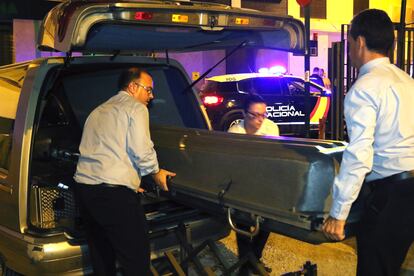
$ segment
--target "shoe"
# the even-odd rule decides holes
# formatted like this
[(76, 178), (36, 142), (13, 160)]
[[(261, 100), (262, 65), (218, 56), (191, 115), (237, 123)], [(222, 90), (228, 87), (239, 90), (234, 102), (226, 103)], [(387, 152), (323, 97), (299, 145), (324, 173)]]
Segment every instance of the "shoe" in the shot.
[[(245, 276), (260, 275), (259, 271), (253, 266), (249, 263), (246, 263), (239, 268), (238, 276)], [(264, 264), (262, 261), (259, 261), (259, 264), (263, 266), (266, 272), (269, 274), (272, 272), (272, 269)]]
[(240, 267), (239, 270), (239, 271), (237, 275), (240, 276), (249, 276), (251, 275), (251, 271), (247, 265), (244, 265)]
[[(263, 262), (259, 261), (259, 264), (263, 266), (266, 272), (269, 274), (272, 272), (272, 268), (269, 267), (264, 264)], [(259, 271), (255, 268), (253, 268), (252, 273), (254, 275), (259, 275)]]

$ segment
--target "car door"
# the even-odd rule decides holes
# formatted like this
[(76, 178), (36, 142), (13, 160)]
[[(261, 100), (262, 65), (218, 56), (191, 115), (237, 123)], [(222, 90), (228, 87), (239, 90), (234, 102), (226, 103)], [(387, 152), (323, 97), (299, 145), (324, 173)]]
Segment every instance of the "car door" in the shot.
[(285, 97), (283, 88), (281, 84), (280, 78), (272, 76), (268, 77), (261, 77), (252, 79), (252, 83), (254, 91), (257, 91), (258, 94), (262, 96), (265, 101), (267, 105), (266, 112), (267, 110), (267, 118), (273, 121), (279, 125), (283, 125), (285, 122), (289, 121), (289, 113), (286, 111), (289, 111), (289, 98)]
[(326, 117), (329, 110), (329, 106), (330, 100), (329, 95), (325, 93), (324, 88), (311, 82), (310, 85), (310, 108), (307, 112), (305, 108), (306, 92), (305, 94), (304, 80), (299, 78), (284, 78), (284, 82), (286, 97), (289, 98), (289, 111), (291, 115), (289, 122), (293, 124), (305, 125), (305, 117), (306, 113), (309, 112), (310, 120), (310, 125), (315, 125), (319, 124), (319, 119)]
[[(320, 142), (293, 141), (291, 147), (286, 146), (287, 140), (265, 139), (246, 136), (240, 138), (236, 135), (189, 128), (169, 126), (158, 126), (152, 129), (151, 133), (161, 165), (178, 173), (172, 182), (171, 197), (181, 194), (186, 195), (185, 203), (195, 206), (207, 198), (212, 198), (215, 205), (222, 209), (232, 207), (279, 222), (288, 223), (294, 226), (304, 220), (297, 212), (314, 212), (325, 213), (332, 178), (335, 172), (333, 157), (321, 153), (316, 146)], [(249, 47), (284, 50), (292, 52), (304, 53), (304, 26), (300, 21), (289, 17), (277, 17), (270, 13), (226, 7), (224, 6), (186, 1), (124, 1), (120, 2), (104, 1), (69, 1), (59, 5), (50, 12), (43, 24), (40, 34), (39, 47), (43, 50), (54, 50), (70, 54), (73, 51), (84, 53), (101, 53), (112, 54), (115, 60), (119, 54), (167, 52), (164, 66), (169, 69), (168, 51), (197, 51)], [(281, 86), (274, 79), (269, 86), (268, 81), (256, 83), (257, 87), (275, 108), (286, 105), (284, 96), (278, 99), (274, 87)], [(307, 220), (303, 227), (307, 230), (313, 230), (313, 221)], [(189, 92), (183, 87), (170, 93), (178, 93)], [(334, 143), (326, 143), (325, 146), (336, 147)], [(323, 173), (325, 177), (321, 184), (319, 178)], [(255, 193), (251, 188), (251, 184), (256, 185)], [(316, 192), (318, 200), (312, 200)], [(184, 76), (182, 67), (179, 76)]]
[(58, 5), (46, 17), (41, 27), (38, 44), (41, 50), (50, 50), (69, 53), (73, 51), (93, 53), (103, 52), (108, 53), (136, 52), (147, 53), (159, 51), (193, 51), (223, 49), (240, 45), (246, 47), (277, 49), (300, 53), (304, 53), (304, 26), (299, 20), (288, 17), (278, 17), (270, 13), (226, 7), (222, 5), (191, 2), (146, 0), (148, 1), (68, 1)]
[[(48, 15), (41, 26), (38, 44), (39, 49), (46, 51), (57, 51), (67, 53), (69, 57), (72, 52), (91, 53), (97, 54), (102, 53), (115, 55), (137, 53), (146, 55), (161, 52), (168, 57), (168, 52), (177, 51), (197, 51), (225, 49), (254, 48), (263, 48), (288, 51), (298, 53), (304, 53), (304, 27), (302, 21), (289, 17), (281, 17), (265, 12), (235, 8), (214, 4), (191, 2), (146, 0), (148, 1), (124, 1), (120, 2), (108, 1), (67, 1), (56, 6)], [(209, 120), (205, 118), (208, 125)]]
[(285, 122), (286, 124), (295, 125), (304, 125), (306, 120), (305, 99), (305, 94), (304, 81), (298, 78), (283, 78), (284, 86), (284, 94), (287, 100), (288, 104), (285, 112), (289, 112), (290, 116), (288, 118)]

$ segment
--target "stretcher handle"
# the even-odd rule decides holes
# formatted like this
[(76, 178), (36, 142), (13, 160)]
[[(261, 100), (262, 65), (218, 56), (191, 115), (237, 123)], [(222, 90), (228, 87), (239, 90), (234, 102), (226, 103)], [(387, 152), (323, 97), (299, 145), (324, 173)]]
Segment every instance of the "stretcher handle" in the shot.
[(231, 212), (232, 214), (233, 210), (232, 208), (227, 208), (227, 218), (230, 225), (233, 230), (238, 233), (250, 237), (248, 238), (252, 238), (258, 234), (260, 230), (260, 222), (263, 221), (262, 217), (260, 216), (256, 216), (255, 219), (255, 225), (253, 231), (248, 231), (240, 229), (235, 226), (231, 217)]

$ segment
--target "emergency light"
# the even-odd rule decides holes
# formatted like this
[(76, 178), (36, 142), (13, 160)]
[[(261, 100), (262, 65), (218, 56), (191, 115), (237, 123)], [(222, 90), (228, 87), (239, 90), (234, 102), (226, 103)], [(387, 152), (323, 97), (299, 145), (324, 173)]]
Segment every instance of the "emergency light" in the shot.
[(262, 74), (285, 74), (287, 71), (285, 67), (281, 65), (277, 65), (269, 68), (265, 67), (259, 69), (258, 72)]

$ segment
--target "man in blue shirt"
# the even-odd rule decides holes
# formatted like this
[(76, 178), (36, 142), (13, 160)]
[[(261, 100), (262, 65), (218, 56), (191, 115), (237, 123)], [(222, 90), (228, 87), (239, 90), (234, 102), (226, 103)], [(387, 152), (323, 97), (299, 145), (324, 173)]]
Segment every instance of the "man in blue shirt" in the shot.
[(151, 77), (148, 73), (137, 68), (131, 68), (122, 72), (119, 79), (119, 93), (111, 98), (91, 112), (86, 121), (79, 150), (80, 155), (74, 179), (79, 183), (78, 187), (81, 203), (81, 209), (86, 231), (91, 259), (95, 275), (116, 275), (115, 261), (118, 260), (124, 275), (149, 275), (150, 259), (150, 250), (145, 215), (137, 193), (140, 188), (141, 177), (151, 174), (156, 184), (164, 190), (168, 190), (167, 183), (167, 177), (176, 174), (159, 168), (156, 153), (150, 137), (149, 124), (148, 104), (153, 98), (153, 82)]

